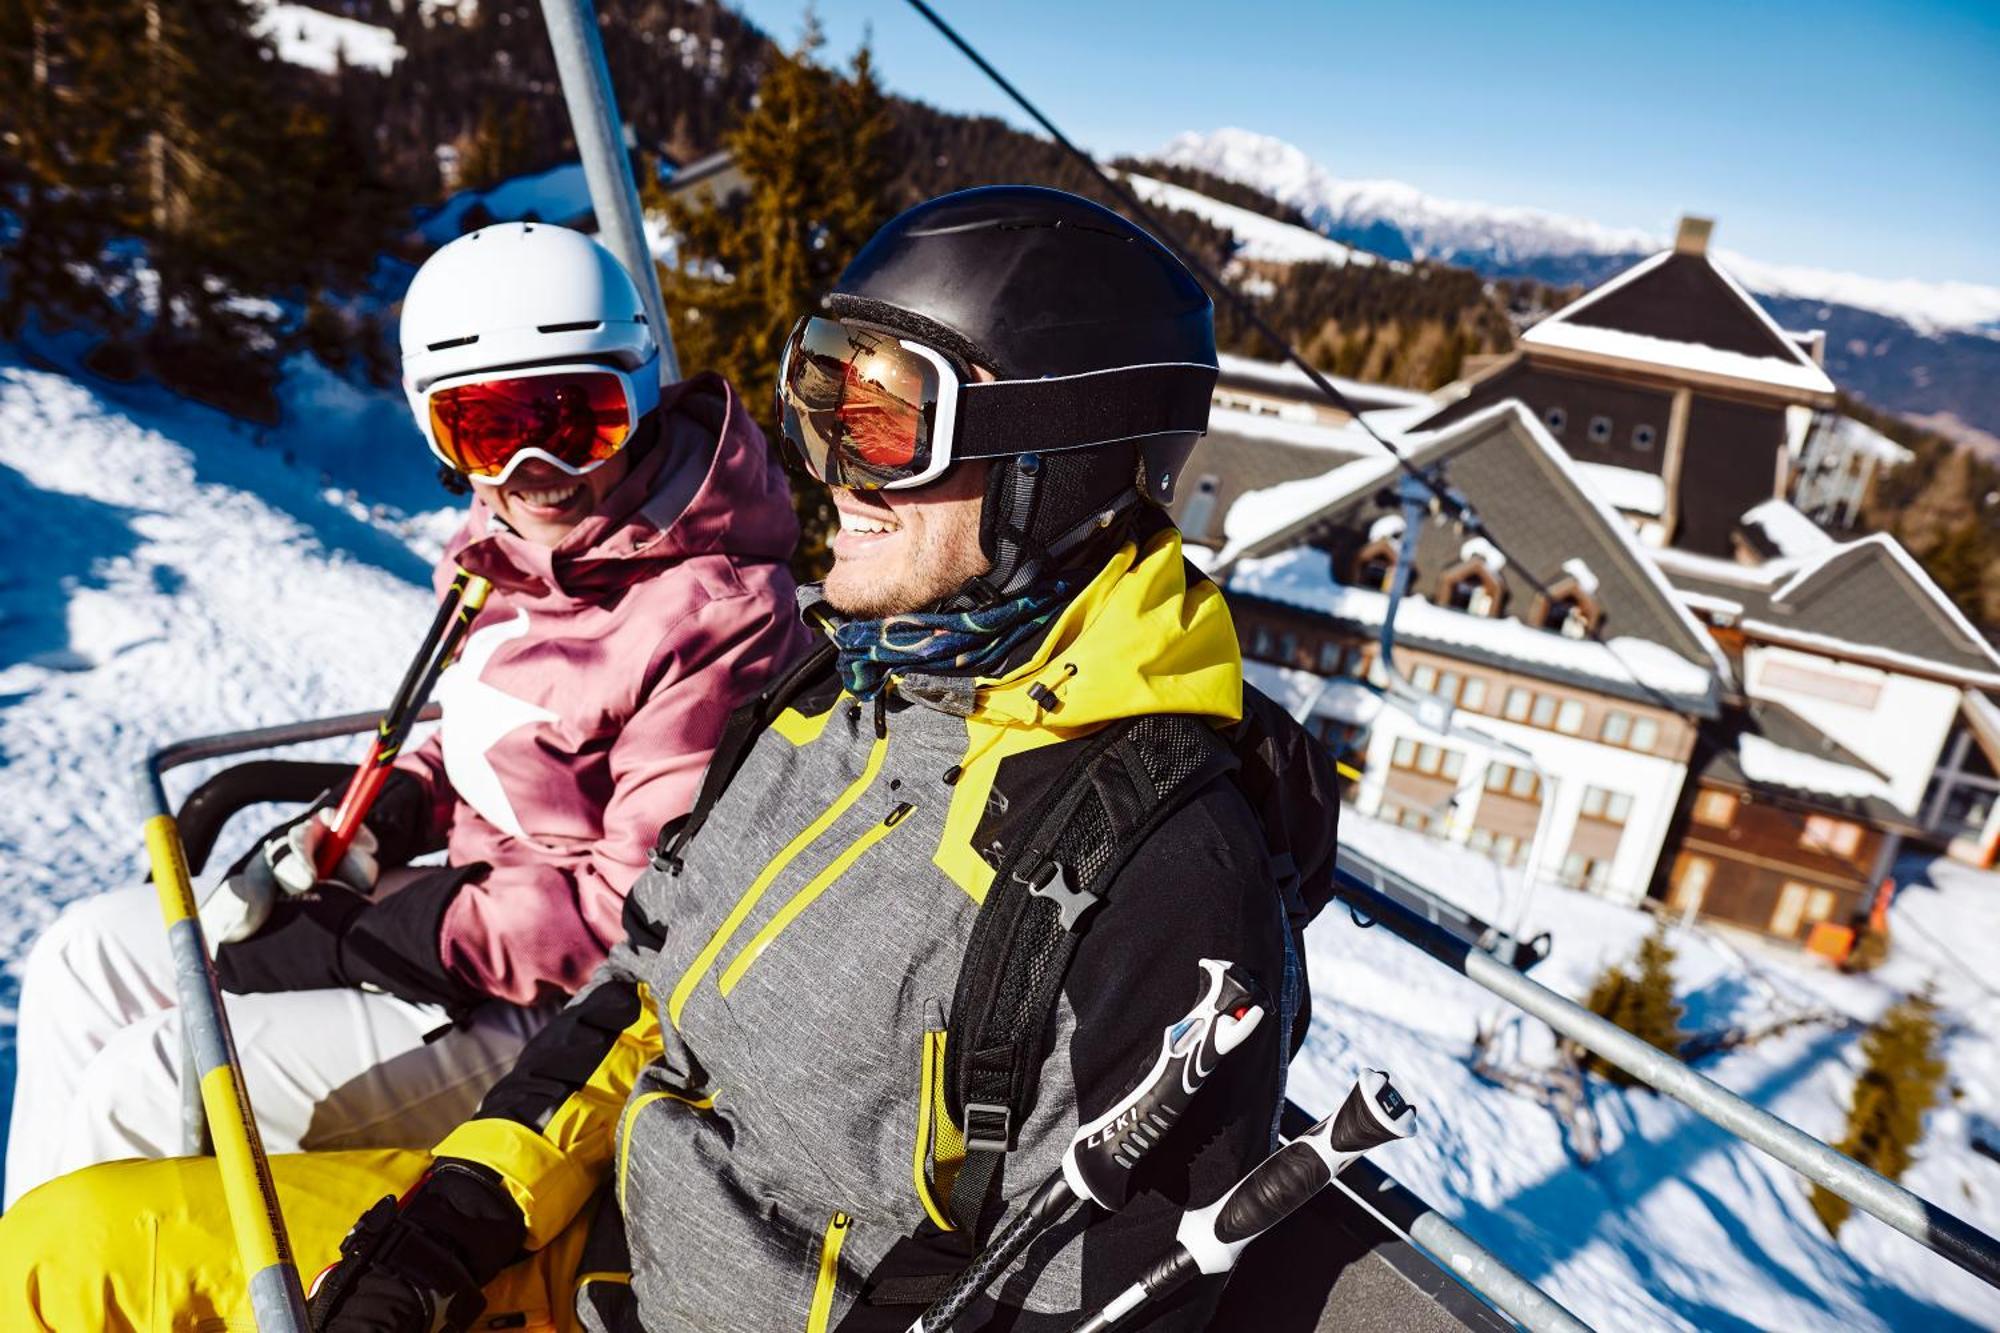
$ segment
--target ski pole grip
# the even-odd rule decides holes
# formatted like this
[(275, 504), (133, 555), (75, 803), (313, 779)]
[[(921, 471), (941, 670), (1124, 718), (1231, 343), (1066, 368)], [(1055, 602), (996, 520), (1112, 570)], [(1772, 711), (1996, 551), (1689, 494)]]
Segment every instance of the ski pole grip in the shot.
[(1122, 1100), (1078, 1131), (1063, 1159), (1062, 1172), (1074, 1194), (1112, 1212), (1122, 1206), (1131, 1191), (1133, 1169), (1148, 1150), (1175, 1126), (1222, 1059), (1253, 1035), (1266, 1011), (1261, 990), (1250, 975), (1226, 960), (1202, 959), (1203, 991), (1191, 1010), (1163, 1032), (1160, 1054), (1149, 1072)]
[(382, 762), (380, 735), (372, 741), (368, 754), (353, 776), (338, 806), (327, 835), (318, 843), (315, 868), (317, 878), (328, 878), (333, 875), (358, 833), (364, 819), (386, 781), (392, 765)]

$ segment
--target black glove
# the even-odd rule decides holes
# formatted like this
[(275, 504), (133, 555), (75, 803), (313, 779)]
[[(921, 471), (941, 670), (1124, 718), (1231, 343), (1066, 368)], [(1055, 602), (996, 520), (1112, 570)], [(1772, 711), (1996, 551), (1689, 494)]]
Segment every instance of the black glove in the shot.
[(417, 1003), (438, 1004), (464, 1011), (490, 997), (451, 974), (439, 954), (443, 917), (461, 886), (488, 870), (483, 863), (462, 867), (440, 867), (378, 903), (335, 882), (320, 881), (304, 893), (282, 897), (273, 906), (267, 922), (254, 936), (216, 949), (216, 970), (222, 988), (235, 994), (361, 987), (387, 992)]
[(364, 1214), (341, 1243), (340, 1260), (317, 1280), (307, 1309), (314, 1333), (464, 1333), (485, 1307), (482, 1290), (520, 1249), (527, 1230), (518, 1209), (492, 1172), (475, 1164), (442, 1158), (401, 1204), (386, 1196)]
[(417, 857), (444, 848), (445, 841), (440, 831), (431, 829), (430, 822), (434, 804), (424, 783), (406, 771), (393, 768), (362, 823), (378, 842), (377, 860), (384, 868), (404, 866)]

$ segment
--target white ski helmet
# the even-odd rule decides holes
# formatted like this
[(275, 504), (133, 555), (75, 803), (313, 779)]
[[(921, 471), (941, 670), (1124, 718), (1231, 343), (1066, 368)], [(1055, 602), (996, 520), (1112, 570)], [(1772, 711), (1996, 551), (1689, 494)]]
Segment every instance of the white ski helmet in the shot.
[(634, 282), (611, 253), (587, 235), (551, 224), (513, 222), (488, 226), (455, 239), (434, 253), (417, 272), (403, 301), (400, 335), (405, 392), (420, 423), (425, 419), (424, 391), (440, 379), (513, 366), (566, 361), (606, 362), (657, 384), (658, 346)]

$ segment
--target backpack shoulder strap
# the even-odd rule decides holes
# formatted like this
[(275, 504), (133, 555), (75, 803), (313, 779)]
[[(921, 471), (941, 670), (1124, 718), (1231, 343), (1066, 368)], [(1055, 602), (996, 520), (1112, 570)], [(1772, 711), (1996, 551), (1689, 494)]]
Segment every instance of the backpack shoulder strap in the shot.
[(1001, 1166), (1033, 1101), (1066, 971), (1081, 932), (1117, 874), (1157, 826), (1239, 762), (1226, 738), (1202, 718), (1162, 714), (1123, 720), (1082, 740), (1078, 755), (1022, 823), (1024, 834), (1001, 864), (974, 921), (948, 1017), (945, 1049), (947, 1110), (964, 1131), (965, 1157), (951, 1188), (948, 1210), (961, 1233), (975, 1237), (994, 1199)]
[(822, 643), (779, 676), (773, 683), (731, 713), (704, 772), (694, 803), (688, 812), (662, 826), (649, 859), (653, 869), (678, 873), (683, 852), (708, 817), (761, 734), (792, 703), (830, 672), (836, 651), (830, 643)]

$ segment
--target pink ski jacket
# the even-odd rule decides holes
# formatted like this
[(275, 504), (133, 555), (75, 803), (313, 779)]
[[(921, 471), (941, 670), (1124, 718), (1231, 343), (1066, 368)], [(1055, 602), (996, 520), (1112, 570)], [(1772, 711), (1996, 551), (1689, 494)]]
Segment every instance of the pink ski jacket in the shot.
[(659, 443), (591, 516), (551, 550), (517, 537), (477, 498), (435, 573), (440, 595), (459, 567), (493, 581), (493, 592), (435, 694), (445, 711), (439, 732), (397, 762), (432, 794), (432, 832), (446, 835), (450, 865), (486, 862), (492, 870), (461, 888), (444, 913), (438, 952), (448, 972), (485, 993), (524, 1004), (577, 990), (621, 934), (622, 903), (663, 824), (686, 811), (728, 714), (805, 646), (787, 563), (798, 534), (784, 474), (731, 387), (715, 375), (703, 375), (663, 391)]

